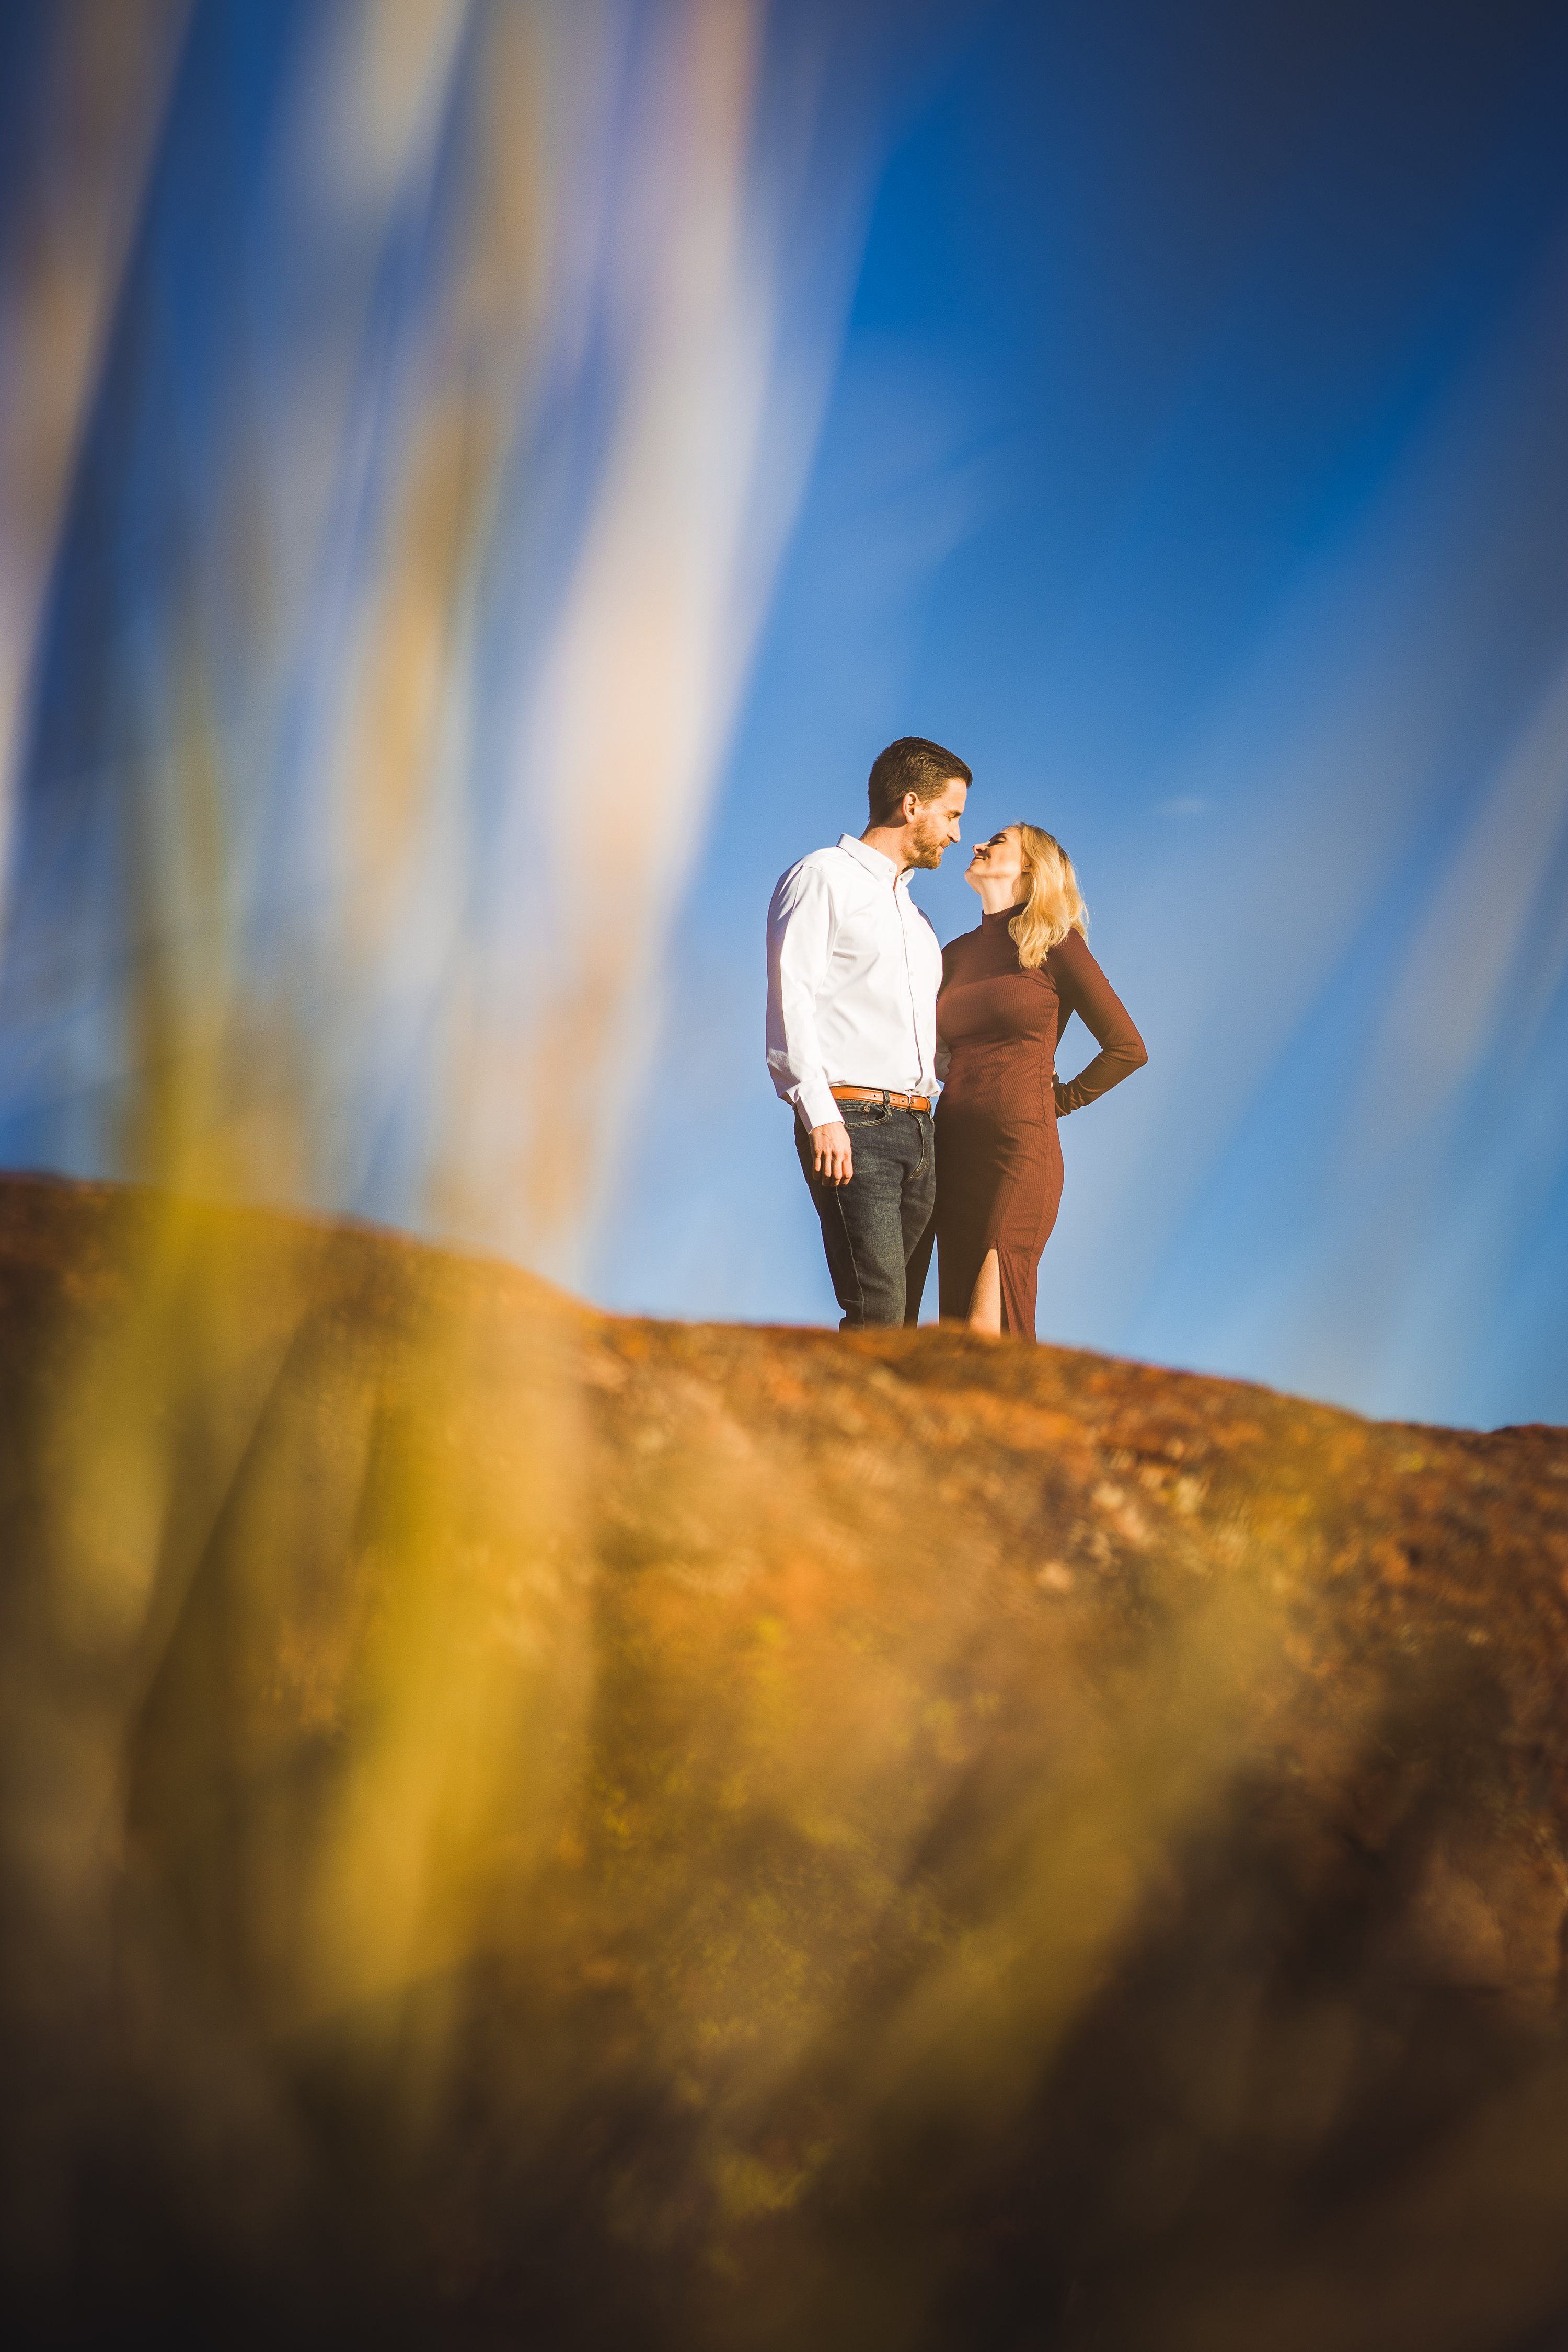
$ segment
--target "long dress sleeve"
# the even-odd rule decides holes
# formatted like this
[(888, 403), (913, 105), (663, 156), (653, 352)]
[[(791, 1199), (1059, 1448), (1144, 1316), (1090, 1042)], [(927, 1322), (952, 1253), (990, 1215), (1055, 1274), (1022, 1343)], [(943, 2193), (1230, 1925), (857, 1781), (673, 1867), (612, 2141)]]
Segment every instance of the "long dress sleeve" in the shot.
[(1071, 1081), (1057, 1080), (1054, 1090), (1057, 1116), (1060, 1118), (1095, 1100), (1147, 1062), (1148, 1056), (1142, 1037), (1080, 935), (1073, 930), (1049, 955), (1048, 961), (1062, 1009), (1058, 1034), (1075, 1011), (1094, 1036), (1102, 1050)]

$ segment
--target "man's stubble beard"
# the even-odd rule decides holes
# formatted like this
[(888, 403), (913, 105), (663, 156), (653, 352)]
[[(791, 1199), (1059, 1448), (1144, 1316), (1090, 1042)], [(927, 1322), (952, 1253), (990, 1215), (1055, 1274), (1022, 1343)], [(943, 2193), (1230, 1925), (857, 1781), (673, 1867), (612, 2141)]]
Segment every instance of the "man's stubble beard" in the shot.
[(915, 829), (915, 854), (910, 862), (916, 868), (933, 869), (939, 866), (947, 844), (946, 840), (938, 838), (933, 829), (927, 829), (917, 825)]

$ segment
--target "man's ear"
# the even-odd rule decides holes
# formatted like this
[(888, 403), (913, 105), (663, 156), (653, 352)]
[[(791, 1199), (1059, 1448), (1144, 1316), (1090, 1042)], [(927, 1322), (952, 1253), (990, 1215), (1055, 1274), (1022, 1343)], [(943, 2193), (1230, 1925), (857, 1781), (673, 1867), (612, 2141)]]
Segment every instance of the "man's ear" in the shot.
[(921, 804), (919, 794), (913, 792), (905, 793), (900, 806), (903, 823), (907, 825), (911, 824), (916, 821)]

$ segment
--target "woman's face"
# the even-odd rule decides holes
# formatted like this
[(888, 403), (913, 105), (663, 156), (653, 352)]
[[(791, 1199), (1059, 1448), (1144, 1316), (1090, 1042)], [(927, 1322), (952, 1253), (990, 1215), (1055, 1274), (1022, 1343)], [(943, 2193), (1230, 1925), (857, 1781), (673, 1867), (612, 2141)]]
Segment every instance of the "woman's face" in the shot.
[(977, 890), (983, 882), (1008, 882), (1018, 886), (1021, 893), (1023, 865), (1021, 835), (1017, 827), (1008, 827), (998, 832), (975, 847), (965, 873), (965, 880)]

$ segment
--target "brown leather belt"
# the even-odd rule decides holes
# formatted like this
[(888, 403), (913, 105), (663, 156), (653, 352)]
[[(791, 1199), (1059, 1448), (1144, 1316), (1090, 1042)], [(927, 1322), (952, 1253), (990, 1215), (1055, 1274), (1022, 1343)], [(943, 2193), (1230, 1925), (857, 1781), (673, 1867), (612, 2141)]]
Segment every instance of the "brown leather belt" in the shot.
[(889, 1108), (910, 1110), (921, 1113), (929, 1113), (931, 1105), (929, 1097), (919, 1096), (847, 1085), (832, 1085), (830, 1091), (835, 1099), (840, 1101), (879, 1103)]

